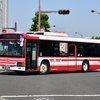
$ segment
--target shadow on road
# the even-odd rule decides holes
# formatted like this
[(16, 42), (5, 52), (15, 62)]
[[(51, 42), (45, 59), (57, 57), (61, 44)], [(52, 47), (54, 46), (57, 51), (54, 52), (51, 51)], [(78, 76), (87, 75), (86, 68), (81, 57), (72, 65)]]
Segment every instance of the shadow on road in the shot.
[(16, 72), (12, 71), (4, 71), (6, 72), (1, 72), (0, 75), (5, 75), (18, 76), (25, 76), (34, 75), (38, 75), (40, 74), (36, 72), (32, 73), (34, 72), (25, 72), (25, 73), (21, 75), (22, 74), (18, 75)]
[[(37, 72), (25, 72), (24, 74), (20, 75), (19, 75), (13, 71), (2, 71), (4, 72), (0, 72), (0, 75), (7, 75), (20, 76), (24, 76), (37, 75), (41, 75)], [(94, 71), (83, 72), (81, 71), (74, 71), (70, 72), (72, 71), (68, 72), (53, 72), (46, 75), (48, 75), (61, 74), (71, 74), (84, 73), (82, 74), (87, 73), (92, 73), (97, 72), (95, 73), (99, 72), (100, 72), (100, 71), (96, 70)]]

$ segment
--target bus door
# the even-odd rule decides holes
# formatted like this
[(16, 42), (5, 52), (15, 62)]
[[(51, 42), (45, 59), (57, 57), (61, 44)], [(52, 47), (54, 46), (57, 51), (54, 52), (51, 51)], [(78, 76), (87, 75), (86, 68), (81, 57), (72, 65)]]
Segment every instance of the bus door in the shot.
[(30, 69), (31, 70), (36, 70), (37, 68), (37, 42), (33, 42), (32, 40), (27, 40), (26, 43), (26, 70)]
[(77, 66), (76, 51), (76, 45), (75, 44), (71, 44), (69, 45), (68, 56), (69, 61), (68, 65), (69, 63), (68, 70), (69, 71), (75, 71)]

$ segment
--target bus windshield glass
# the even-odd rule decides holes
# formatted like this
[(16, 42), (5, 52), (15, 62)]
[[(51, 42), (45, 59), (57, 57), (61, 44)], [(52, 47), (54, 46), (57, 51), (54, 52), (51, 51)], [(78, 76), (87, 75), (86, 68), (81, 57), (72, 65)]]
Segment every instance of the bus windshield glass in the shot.
[(24, 52), (23, 48), (24, 50), (23, 46), (20, 46), (20, 41), (16, 40), (0, 40), (0, 56), (4, 56), (8, 57), (6, 56), (17, 57), (23, 57), (24, 56)]

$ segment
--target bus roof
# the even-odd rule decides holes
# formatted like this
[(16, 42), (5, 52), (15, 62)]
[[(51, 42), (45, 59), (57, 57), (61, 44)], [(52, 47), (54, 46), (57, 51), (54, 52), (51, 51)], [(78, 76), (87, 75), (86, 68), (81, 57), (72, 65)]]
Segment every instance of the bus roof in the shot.
[(24, 32), (20, 31), (16, 31), (18, 32), (2, 32), (0, 35), (5, 34), (24, 34)]
[(65, 41), (74, 42), (78, 42), (91, 43), (100, 43), (100, 40), (94, 39), (92, 39), (88, 38), (90, 39), (86, 38), (78, 38), (68, 37), (68, 36), (65, 32), (64, 34), (55, 32), (27, 32), (26, 35), (27, 33), (30, 37), (35, 36), (36, 36), (41, 40), (48, 40), (61, 41)]
[(35, 31), (30, 31), (25, 34), (28, 34), (41, 35), (48, 36), (53, 36), (60, 37), (58, 36), (63, 37), (68, 37), (68, 35), (64, 32), (47, 32)]
[(32, 32), (33, 31), (25, 33), (23, 32), (8, 32), (0, 34), (0, 35), (5, 34), (23, 34), (25, 38), (26, 37), (28, 39), (32, 39), (45, 40), (59, 41), (63, 41), (61, 42), (65, 41), (72, 42), (78, 42), (91, 43), (100, 43), (100, 40), (94, 39), (92, 39), (88, 38), (90, 39), (86, 38), (77, 38), (73, 37), (75, 38), (71, 37), (67, 37), (69, 36), (64, 32), (44, 32), (36, 31)]

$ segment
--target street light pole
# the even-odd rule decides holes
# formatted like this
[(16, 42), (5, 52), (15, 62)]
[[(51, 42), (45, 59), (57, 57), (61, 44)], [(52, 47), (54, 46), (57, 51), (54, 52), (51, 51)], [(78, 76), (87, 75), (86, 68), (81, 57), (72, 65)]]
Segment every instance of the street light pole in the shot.
[(91, 10), (92, 13), (96, 12), (96, 13), (100, 15), (100, 13), (94, 10)]
[(77, 32), (74, 33), (77, 34), (79, 34), (83, 39), (83, 35)]
[(16, 21), (14, 27), (3, 27), (2, 29), (3, 31), (7, 29), (11, 29), (15, 31), (16, 33), (17, 29), (17, 23)]

